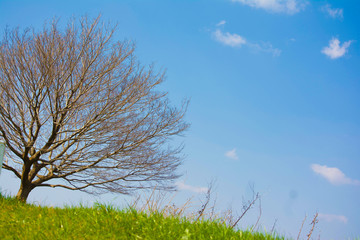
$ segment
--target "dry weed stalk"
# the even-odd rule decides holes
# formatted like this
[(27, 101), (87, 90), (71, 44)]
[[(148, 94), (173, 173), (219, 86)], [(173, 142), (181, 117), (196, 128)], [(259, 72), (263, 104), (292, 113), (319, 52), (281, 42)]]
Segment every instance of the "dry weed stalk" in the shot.
[(317, 216), (318, 218), (318, 214), (316, 211), (316, 214), (315, 214), (313, 219), (311, 223), (312, 226), (308, 235), (306, 236), (308, 237), (307, 240), (309, 240), (313, 232), (315, 227), (318, 222)]
[(187, 209), (191, 207), (191, 198), (186, 201), (185, 203), (180, 206), (176, 206), (173, 202), (173, 200), (177, 194), (175, 193), (168, 197), (168, 192), (161, 191), (163, 189), (158, 189), (154, 188), (148, 196), (144, 197), (137, 195), (130, 206), (130, 208), (136, 209), (142, 212), (145, 212), (150, 214), (159, 213), (163, 214), (165, 217), (169, 216), (184, 217)]
[(234, 219), (233, 211), (231, 207), (230, 206), (227, 210), (222, 213), (221, 217), (221, 221), (220, 221), (222, 224), (226, 224), (228, 226), (232, 226), (234, 223), (235, 222)]
[(298, 234), (297, 240), (299, 240), (303, 227), (304, 224), (306, 220), (307, 216), (306, 213), (305, 216), (302, 222), (302, 224)]
[(234, 223), (234, 224), (231, 225), (231, 228), (234, 228), (238, 223), (251, 208), (256, 202), (260, 197), (259, 193), (256, 193), (256, 195), (254, 191), (253, 199), (249, 201), (247, 202), (249, 203), (243, 204), (243, 211), (242, 213), (237, 219)]
[[(199, 211), (198, 209), (198, 214), (195, 220), (196, 223), (200, 218), (202, 218), (204, 214), (207, 209), (209, 202), (210, 204), (212, 189), (213, 185), (214, 184), (210, 183), (208, 189), (206, 193), (205, 200), (205, 201), (202, 205), (200, 209)], [(214, 205), (213, 208), (214, 210)]]
[(270, 232), (272, 235), (274, 233), (276, 224), (278, 220), (279, 219), (275, 219), (274, 223)]
[(243, 211), (241, 215), (235, 219), (231, 208), (223, 212), (217, 213), (215, 212), (216, 199), (212, 202), (213, 183), (210, 183), (207, 191), (205, 194), (205, 199), (198, 210), (191, 210), (194, 206), (193, 201), (193, 197), (189, 198), (184, 204), (177, 206), (173, 203), (176, 193), (169, 197), (167, 192), (154, 188), (146, 197), (137, 195), (129, 206), (129, 207), (149, 214), (160, 213), (165, 216), (184, 217), (191, 221), (196, 222), (206, 219), (215, 221), (221, 224), (225, 224), (233, 229), (249, 210), (253, 207), (257, 200), (259, 200), (259, 215), (256, 223), (251, 229), (255, 229), (259, 222), (262, 215), (262, 210), (259, 192), (258, 194), (253, 191), (253, 198), (246, 203), (243, 203)]
[(259, 200), (259, 215), (255, 224), (251, 229), (252, 232), (256, 227), (257, 226), (262, 215), (261, 199), (261, 198), (260, 196), (258, 200)]

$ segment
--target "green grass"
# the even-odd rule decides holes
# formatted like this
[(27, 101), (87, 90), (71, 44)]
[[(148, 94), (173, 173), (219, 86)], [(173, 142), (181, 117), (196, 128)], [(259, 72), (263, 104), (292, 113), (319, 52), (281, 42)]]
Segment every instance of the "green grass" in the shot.
[(147, 213), (130, 208), (120, 210), (110, 206), (96, 204), (90, 208), (80, 206), (76, 207), (55, 208), (51, 207), (43, 207), (20, 202), (13, 198), (0, 196), (0, 239), (19, 239), (23, 240), (30, 239), (173, 239), (178, 239), (182, 240), (191, 239), (197, 239), (201, 240), (216, 239), (267, 240), (284, 240), (284, 238), (264, 233), (235, 230), (217, 221), (204, 220), (195, 222), (191, 221), (184, 217), (174, 216), (169, 216), (165, 217), (162, 213), (157, 212)]

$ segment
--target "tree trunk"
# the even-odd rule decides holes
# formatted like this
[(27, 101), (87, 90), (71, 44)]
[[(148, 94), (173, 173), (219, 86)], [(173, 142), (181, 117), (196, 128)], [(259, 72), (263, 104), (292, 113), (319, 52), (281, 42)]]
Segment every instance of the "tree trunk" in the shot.
[(19, 190), (16, 196), (17, 199), (21, 201), (26, 202), (27, 199), (29, 194), (34, 188), (34, 186), (30, 184), (28, 184), (24, 185), (22, 182)]

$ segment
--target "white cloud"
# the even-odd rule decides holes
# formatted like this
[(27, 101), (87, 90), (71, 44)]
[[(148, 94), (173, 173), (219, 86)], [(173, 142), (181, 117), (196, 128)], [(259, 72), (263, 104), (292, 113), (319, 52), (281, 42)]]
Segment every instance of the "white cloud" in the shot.
[(258, 8), (264, 9), (268, 11), (279, 13), (283, 12), (289, 14), (294, 14), (304, 9), (307, 4), (307, 1), (303, 0), (231, 0), (234, 2), (239, 2), (248, 6)]
[(251, 49), (255, 51), (262, 52), (270, 53), (275, 57), (280, 56), (281, 52), (281, 50), (273, 47), (272, 44), (271, 44), (267, 42), (265, 43), (263, 42), (259, 44), (258, 43), (252, 44), (254, 43), (248, 43), (248, 45)]
[(227, 157), (234, 160), (238, 160), (238, 157), (236, 153), (236, 148), (235, 148), (231, 150), (226, 152), (225, 155)]
[(322, 220), (329, 222), (338, 221), (336, 222), (341, 222), (346, 224), (348, 221), (347, 217), (346, 217), (342, 215), (326, 214), (319, 213), (319, 219)]
[(278, 56), (281, 54), (281, 50), (278, 49), (273, 47), (270, 43), (266, 42), (254, 43), (248, 41), (243, 37), (235, 33), (224, 32), (218, 28), (220, 27), (226, 24), (226, 20), (223, 20), (216, 24), (217, 28), (218, 27), (215, 31), (212, 32), (212, 35), (215, 40), (225, 45), (232, 47), (237, 47), (246, 46), (252, 50), (256, 52), (263, 52), (270, 53), (274, 56)]
[(340, 41), (336, 38), (332, 38), (329, 42), (329, 46), (324, 47), (321, 52), (326, 55), (332, 59), (340, 58), (340, 57), (344, 56), (346, 52), (352, 41), (350, 40), (345, 42), (341, 45), (340, 46)]
[(325, 4), (327, 5), (324, 5), (321, 9), (325, 12), (330, 16), (333, 18), (336, 18), (343, 19), (343, 9), (337, 8), (331, 8), (331, 5), (329, 4)]
[(247, 42), (246, 41), (244, 38), (237, 34), (231, 34), (227, 32), (225, 33), (224, 34), (221, 30), (217, 29), (217, 30), (213, 32), (213, 37), (214, 35), (215, 40), (229, 46), (234, 47), (239, 47)]
[(312, 164), (311, 169), (316, 173), (323, 177), (331, 183), (331, 184), (338, 185), (348, 184), (353, 185), (359, 185), (360, 187), (360, 181), (351, 179), (345, 175), (342, 171), (337, 168), (333, 167), (327, 167), (326, 165)]
[(208, 188), (206, 187), (196, 187), (189, 185), (185, 184), (185, 182), (183, 181), (179, 181), (175, 183), (175, 184), (179, 190), (184, 190), (193, 192), (198, 193), (204, 193), (208, 191)]
[(217, 27), (222, 26), (226, 24), (226, 22), (227, 21), (223, 20), (216, 24)]

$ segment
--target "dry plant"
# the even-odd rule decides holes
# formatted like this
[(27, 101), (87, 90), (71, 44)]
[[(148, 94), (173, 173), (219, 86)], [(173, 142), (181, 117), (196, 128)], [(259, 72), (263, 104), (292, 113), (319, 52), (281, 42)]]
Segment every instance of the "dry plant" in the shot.
[(259, 199), (259, 215), (257, 219), (256, 223), (252, 228), (252, 230), (255, 229), (259, 222), (262, 214), (262, 210), (261, 206), (260, 195), (259, 193), (255, 193), (254, 187), (250, 186), (252, 190), (253, 194), (252, 199), (247, 201), (243, 201), (243, 205), (242, 207), (243, 211), (239, 217), (235, 217), (235, 216), (231, 207), (226, 210), (227, 211), (216, 213), (215, 207), (216, 203), (216, 199), (212, 201), (212, 205), (211, 203), (213, 186), (213, 181), (209, 185), (208, 190), (205, 195), (205, 201), (201, 205), (200, 209), (192, 215), (192, 219), (196, 221), (203, 219), (215, 220), (216, 221), (226, 225), (232, 228), (234, 228), (239, 222), (254, 205)]
[(228, 207), (226, 211), (223, 212), (220, 219), (222, 220), (221, 222), (222, 224), (226, 224), (228, 226), (232, 226), (234, 224), (235, 220), (234, 211), (231, 206), (229, 207)]
[(165, 92), (158, 92), (155, 88), (164, 81), (164, 73), (155, 73), (152, 67), (147, 68), (140, 65), (136, 60), (134, 54), (134, 45), (130, 42), (112, 41), (116, 28), (100, 22), (99, 18), (91, 20), (85, 17), (77, 21), (73, 18), (62, 31), (57, 20), (45, 25), (42, 31), (37, 32), (31, 29), (20, 32), (18, 28), (6, 31), (0, 45), (0, 140), (5, 142), (7, 149), (7, 161), (2, 166), (22, 181), (16, 197), (24, 202), (35, 187), (58, 187), (74, 190), (82, 190), (94, 193), (110, 191), (128, 194), (135, 190), (155, 187), (166, 189), (171, 188), (167, 183), (177, 178), (176, 169), (181, 164), (180, 147), (173, 148), (168, 145), (172, 136), (181, 135), (188, 126), (183, 120), (187, 105), (187, 101), (178, 109), (170, 106)]
[(317, 216), (318, 218), (318, 214), (316, 211), (316, 214), (315, 214), (313, 219), (311, 223), (311, 227), (310, 231), (307, 236), (308, 237), (307, 240), (309, 240), (313, 232), (315, 227), (318, 222)]
[(297, 239), (298, 240), (300, 239), (300, 236), (305, 222), (307, 217), (307, 215), (305, 215), (304, 220), (303, 218), (302, 224), (299, 231)]
[(272, 235), (274, 233), (277, 221), (279, 220), (277, 219), (275, 219), (274, 223), (270, 232)]
[(259, 222), (261, 217), (262, 211), (259, 193), (256, 193), (252, 187), (253, 192), (253, 196), (251, 200), (245, 201), (243, 203), (243, 209), (242, 213), (239, 217), (235, 217), (231, 208), (229, 208), (223, 212), (216, 212), (216, 199), (212, 200), (214, 182), (213, 181), (208, 185), (208, 189), (204, 196), (204, 201), (201, 201), (201, 206), (197, 209), (196, 205), (193, 200), (194, 196), (190, 198), (182, 205), (176, 205), (172, 202), (176, 196), (177, 192), (171, 194), (167, 191), (165, 192), (160, 189), (153, 188), (151, 192), (141, 195), (139, 194), (133, 198), (132, 202), (129, 207), (149, 214), (160, 213), (166, 216), (170, 216), (183, 218), (183, 217), (190, 221), (195, 222), (205, 220), (209, 220), (217, 222), (221, 224), (225, 224), (233, 229), (244, 216), (254, 205), (259, 199), (259, 215), (255, 224), (251, 230), (255, 229)]
[[(202, 204), (200, 208), (197, 212), (197, 217), (196, 215), (195, 221), (198, 221), (203, 218), (206, 213), (208, 207), (211, 199), (211, 196), (214, 182), (211, 182), (208, 186), (207, 191), (205, 196), (205, 200)], [(215, 199), (213, 206), (211, 207), (212, 211), (210, 212), (210, 216), (207, 217), (210, 219), (213, 217), (215, 209), (215, 205), (216, 201)]]
[(185, 203), (180, 206), (176, 206), (173, 201), (176, 196), (176, 192), (171, 195), (168, 191), (165, 192), (161, 189), (157, 189), (155, 186), (152, 191), (147, 194), (143, 195), (137, 194), (139, 195), (135, 196), (131, 204), (129, 204), (129, 207), (149, 214), (160, 213), (164, 215), (164, 216), (185, 217), (187, 210), (191, 207), (192, 199), (188, 199)]
[(173, 203), (173, 201), (178, 193), (174, 191), (171, 195), (169, 191), (164, 191), (161, 189), (153, 188), (151, 192), (147, 192), (147, 194), (139, 194), (134, 197), (131, 204), (128, 204), (130, 208), (136, 209), (142, 212), (145, 212), (150, 214), (157, 213), (161, 213), (165, 216), (186, 217), (187, 219), (195, 222), (204, 219), (212, 219), (216, 217), (215, 208), (216, 201), (214, 200), (210, 207), (210, 205), (213, 186), (213, 181), (208, 185), (208, 189), (205, 195), (205, 201), (201, 203), (201, 205), (197, 211), (196, 209), (196, 205), (193, 200), (194, 196), (189, 198), (182, 204), (178, 206)]
[(259, 214), (257, 220), (255, 224), (251, 229), (252, 232), (257, 226), (261, 218), (262, 214), (261, 199), (261, 197), (258, 198), (259, 206)]
[[(312, 235), (316, 225), (318, 222), (317, 216), (318, 218), (318, 214), (316, 211), (316, 213), (310, 224), (311, 225), (311, 229), (310, 229), (308, 234), (305, 236), (307, 236), (307, 240), (309, 240)], [(301, 233), (305, 222), (307, 217), (307, 216), (306, 214), (302, 222), (298, 235), (297, 240), (301, 239), (300, 238)], [(320, 235), (318, 237), (320, 240)]]
[[(243, 209), (242, 213), (234, 222), (231, 226), (233, 228), (235, 227), (248, 211), (253, 207), (256, 202), (256, 201), (260, 199), (260, 196), (258, 192), (256, 194), (255, 192), (253, 187), (252, 186), (253, 195), (252, 199), (247, 201), (246, 203), (244, 200), (243, 205)], [(261, 210), (260, 213), (261, 215)], [(261, 209), (261, 206), (260, 207)]]

